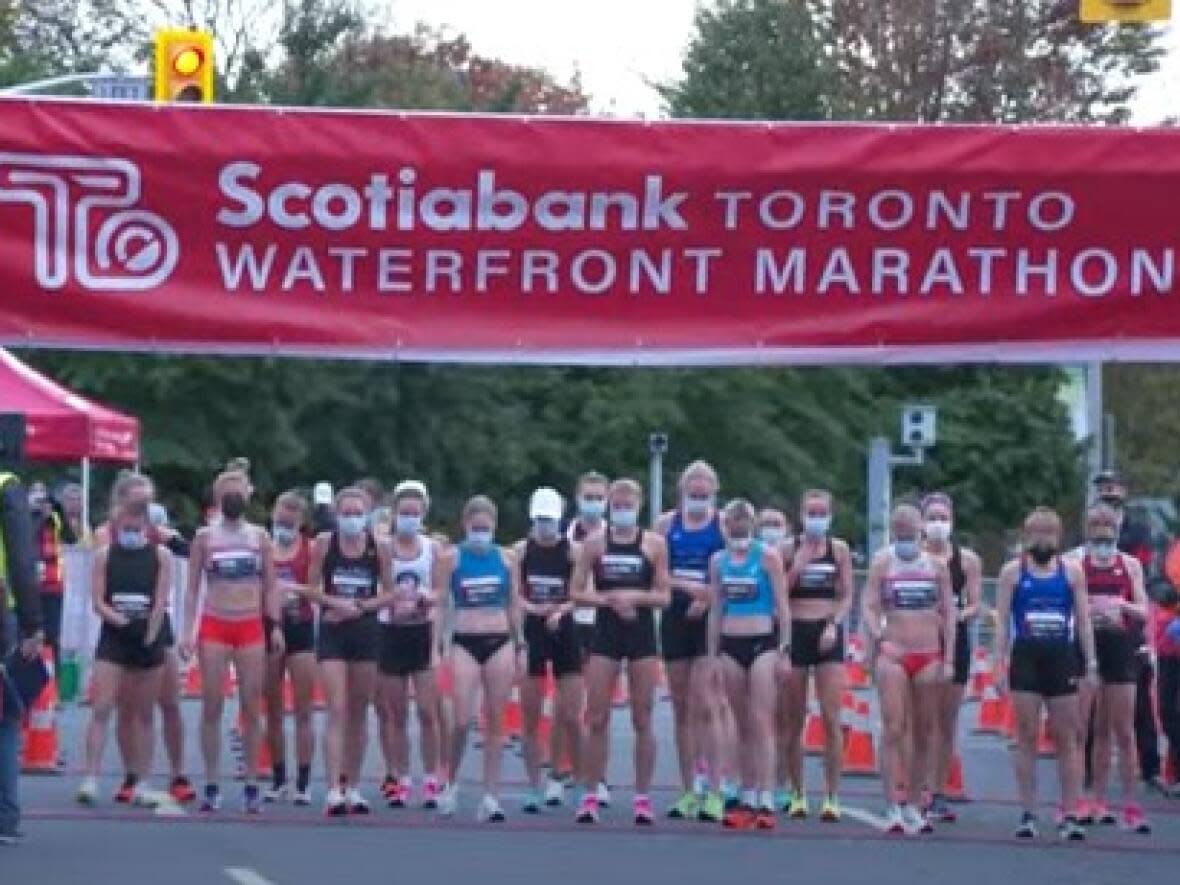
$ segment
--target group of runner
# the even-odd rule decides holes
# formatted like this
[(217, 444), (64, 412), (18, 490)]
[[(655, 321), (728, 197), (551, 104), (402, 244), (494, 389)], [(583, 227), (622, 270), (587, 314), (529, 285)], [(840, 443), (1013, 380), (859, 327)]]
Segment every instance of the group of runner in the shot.
[[(314, 747), (313, 691), (318, 678), (326, 705), (322, 740), (327, 815), (368, 814), (371, 807), (360, 789), (370, 706), (377, 710), (386, 773), (381, 796), (393, 808), (415, 804), (453, 816), (459, 803), (459, 776), (472, 722), (481, 721), (485, 748), (502, 746), (501, 715), (519, 671), (527, 791), (524, 813), (562, 804), (570, 777), (581, 785), (576, 820), (593, 824), (611, 800), (606, 779), (612, 700), (625, 666), (634, 743), (633, 820), (642, 826), (656, 819), (650, 796), (656, 753), (651, 711), (662, 671), (671, 697), (682, 792), (667, 813), (743, 829), (773, 829), (779, 812), (800, 820), (810, 815), (801, 741), (813, 689), (825, 734), (820, 820), (840, 821), (846, 628), (855, 598), (850, 546), (831, 534), (834, 501), (826, 490), (805, 492), (796, 517), (740, 499), (718, 506), (718, 476), (708, 464), (696, 461), (679, 477), (677, 506), (649, 530), (642, 527), (643, 489), (636, 481), (586, 473), (576, 486), (576, 515), (563, 527), (567, 503), (553, 488), (538, 488), (530, 500), (530, 534), (511, 547), (497, 546), (498, 507), (484, 496), (466, 502), (456, 542), (426, 530), (431, 498), (422, 482), (404, 480), (385, 502), (360, 484), (336, 493), (334, 529), (311, 534), (306, 499), (290, 491), (278, 497), (266, 528), (245, 519), (252, 489), (246, 472), (229, 469), (214, 482), (215, 515), (190, 545), (183, 636), (174, 638), (168, 609), (174, 544), (151, 517), (152, 483), (138, 474), (119, 479), (94, 566), (91, 597), (101, 622), (80, 802), (92, 803), (110, 717), (117, 714), (119, 748), (128, 773), (117, 799), (146, 802), (155, 706), (161, 706), (175, 800), (197, 799), (185, 775), (178, 703), (180, 661), (196, 661), (202, 684), (200, 743), (206, 772), (201, 810), (219, 810), (224, 690), (229, 665), (238, 676), (243, 758), (253, 760), (268, 741), (274, 780), (265, 791), (247, 769), (243, 807), (257, 814), (265, 801), (309, 804)], [(1012, 695), (1017, 724), (1014, 765), (1023, 811), (1018, 835), (1037, 835), (1035, 765), (1042, 706), (1057, 744), (1061, 786), (1060, 833), (1078, 840), (1088, 820), (1114, 820), (1105, 803), (1112, 744), (1118, 747), (1126, 828), (1150, 831), (1134, 796), (1132, 625), (1148, 616), (1142, 569), (1114, 547), (1119, 518), (1100, 504), (1087, 514), (1085, 547), (1070, 555), (1061, 549), (1062, 525), (1054, 511), (1037, 508), (1024, 523), (1024, 553), (1002, 570), (998, 587), (997, 680)], [(971, 658), (971, 625), (981, 609), (981, 558), (955, 541), (951, 498), (934, 494), (892, 512), (889, 545), (873, 557), (860, 600), (860, 617), (880, 698), (882, 778), (888, 830), (918, 834), (955, 817), (940, 791), (947, 779)], [(481, 821), (501, 821), (501, 752), (483, 752)], [(1091, 708), (1096, 710), (1093, 802), (1082, 797), (1082, 746)], [(286, 764), (284, 683), (289, 679), (295, 726), (295, 781)], [(417, 716), (423, 782), (414, 791), (407, 724), (411, 708)], [(552, 734), (541, 733), (550, 678), (553, 687)]]

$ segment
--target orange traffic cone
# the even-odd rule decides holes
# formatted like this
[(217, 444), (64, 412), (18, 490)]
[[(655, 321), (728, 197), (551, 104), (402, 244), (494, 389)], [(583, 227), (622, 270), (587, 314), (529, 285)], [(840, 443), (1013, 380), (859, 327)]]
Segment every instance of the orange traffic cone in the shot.
[(523, 720), (519, 689), (514, 686), (508, 701), (501, 712), (501, 732), (505, 738), (519, 739), (523, 733)]
[(857, 703), (855, 712), (850, 720), (845, 742), (842, 772), (846, 776), (877, 776), (878, 770), (875, 749), (869, 721), (869, 705), (867, 701), (861, 701)]
[(541, 765), (548, 767), (551, 763), (550, 755), (552, 727), (552, 719), (547, 715), (542, 715), (538, 721), (537, 730), (537, 739), (538, 745), (541, 752)]
[(865, 666), (866, 657), (863, 640), (859, 635), (852, 635), (848, 641), (848, 655), (845, 665), (845, 674), (847, 687), (854, 690), (866, 689), (870, 687), (870, 681), (868, 672)]
[[(445, 660), (440, 663), (436, 669), (436, 684), (438, 693), (441, 698), (450, 698), (453, 694), (454, 685), (453, 678), (453, 670), (450, 662)], [(317, 699), (322, 699), (322, 690), (317, 681)], [(316, 705), (319, 706), (319, 700)]]
[(822, 717), (813, 709), (809, 709), (804, 730), (803, 741), (803, 750), (806, 755), (823, 755), (825, 748), (825, 732)]
[(956, 801), (966, 801), (967, 797), (964, 784), (962, 762), (959, 754), (955, 753), (952, 757), (947, 779), (941, 793), (948, 799)]
[(1002, 698), (992, 684), (983, 691), (981, 702), (978, 710), (976, 723), (972, 733), (1001, 735), (1005, 733), (1007, 714), (1011, 707), (1006, 697)]
[(986, 688), (994, 683), (993, 668), (985, 648), (978, 648), (975, 652), (972, 664), (971, 675), (966, 695), (967, 700), (977, 701), (981, 699)]
[(285, 676), (282, 685), (282, 700), (284, 713), (289, 715), (294, 713), (294, 705), (293, 686), (289, 676)]
[[(258, 749), (256, 763), (254, 767), (255, 776), (259, 778), (268, 778), (272, 775), (273, 761), (265, 731), (260, 721), (258, 732)], [(245, 720), (243, 711), (239, 709), (236, 727), (236, 732), (242, 742), (239, 746), (240, 759), (237, 774), (239, 780), (244, 779), (246, 770), (246, 761), (244, 755)]]
[(1048, 720), (1047, 716), (1042, 719), (1041, 726), (1037, 742), (1037, 752), (1039, 757), (1044, 758), (1052, 758), (1056, 756), (1056, 746), (1055, 741), (1049, 729)]
[(200, 670), (199, 666), (194, 661), (187, 666), (183, 674), (182, 697), (186, 699), (199, 699), (202, 695), (202, 684)]
[(629, 705), (629, 698), (628, 677), (626, 673), (621, 673), (615, 682), (613, 689), (611, 702), (613, 707), (623, 707)]
[(56, 724), (56, 708), (58, 704), (58, 695), (52, 650), (46, 646), (42, 648), (42, 659), (50, 678), (29, 710), (23, 734), (22, 772), (28, 774), (60, 774), (57, 763), (58, 747)]

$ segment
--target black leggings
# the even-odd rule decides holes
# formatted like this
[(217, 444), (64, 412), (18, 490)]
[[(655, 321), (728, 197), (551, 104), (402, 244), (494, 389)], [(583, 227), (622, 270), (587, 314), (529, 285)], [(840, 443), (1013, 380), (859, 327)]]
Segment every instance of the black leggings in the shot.
[(1158, 661), (1158, 683), (1157, 687), (1159, 718), (1168, 740), (1170, 756), (1174, 772), (1180, 776), (1180, 658), (1162, 657)]

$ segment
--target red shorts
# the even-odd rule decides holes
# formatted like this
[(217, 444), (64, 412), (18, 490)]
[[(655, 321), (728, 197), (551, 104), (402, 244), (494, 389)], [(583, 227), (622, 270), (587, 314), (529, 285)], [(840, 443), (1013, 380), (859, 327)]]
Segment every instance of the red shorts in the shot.
[(209, 643), (225, 646), (236, 650), (263, 644), (265, 637), (261, 616), (237, 620), (231, 620), (204, 613), (201, 618), (197, 638), (199, 643)]
[(909, 678), (913, 679), (929, 666), (934, 663), (941, 663), (944, 655), (939, 651), (929, 651), (931, 652), (907, 653), (903, 654), (900, 661), (901, 666)]

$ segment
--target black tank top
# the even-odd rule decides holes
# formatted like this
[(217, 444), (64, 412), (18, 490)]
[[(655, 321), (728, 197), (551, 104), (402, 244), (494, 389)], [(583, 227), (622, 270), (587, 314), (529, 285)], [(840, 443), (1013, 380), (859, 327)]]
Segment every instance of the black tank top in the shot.
[(649, 590), (652, 584), (653, 574), (652, 564), (642, 548), (642, 542), (644, 534), (642, 530), (637, 533), (636, 541), (628, 543), (619, 543), (614, 540), (612, 533), (608, 531), (606, 538), (606, 548), (595, 568), (596, 589), (600, 592), (607, 592), (619, 589), (636, 589)]
[(375, 541), (371, 534), (366, 533), (365, 550), (358, 557), (351, 557), (344, 554), (339, 545), (339, 534), (333, 532), (324, 563), (324, 583), (323, 592), (328, 596), (358, 600), (369, 599), (376, 596), (380, 575), (380, 563)]
[(948, 562), (948, 569), (950, 576), (953, 595), (957, 608), (961, 609), (965, 608), (965, 600), (964, 593), (966, 581), (962, 558), (962, 548), (957, 544), (952, 543), (952, 552)]
[[(789, 591), (790, 599), (836, 600), (837, 591), (837, 569), (833, 544), (830, 538), (825, 541), (826, 546), (823, 555), (818, 559), (814, 559), (801, 569)], [(803, 536), (796, 536), (794, 556), (798, 556), (803, 549)]]
[(531, 603), (546, 605), (566, 603), (569, 599), (569, 583), (572, 571), (569, 540), (563, 537), (558, 544), (551, 546), (542, 545), (530, 538), (526, 543), (525, 553), (521, 565), (521, 578), (525, 599)]
[(150, 544), (142, 548), (136, 549), (124, 548), (118, 545), (111, 545), (108, 550), (105, 575), (106, 579), (105, 602), (116, 611), (133, 621), (146, 621), (152, 608), (158, 575), (159, 563), (156, 546)]

